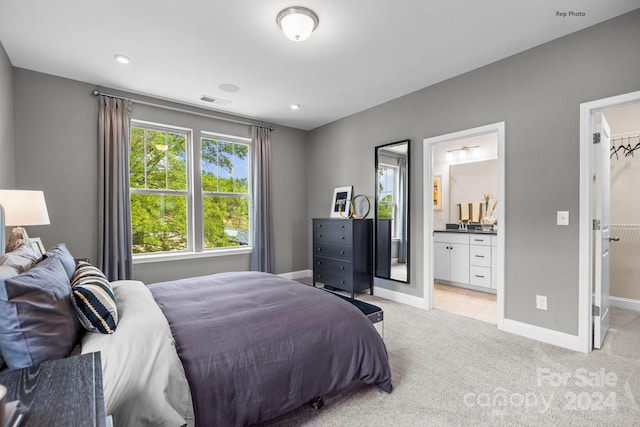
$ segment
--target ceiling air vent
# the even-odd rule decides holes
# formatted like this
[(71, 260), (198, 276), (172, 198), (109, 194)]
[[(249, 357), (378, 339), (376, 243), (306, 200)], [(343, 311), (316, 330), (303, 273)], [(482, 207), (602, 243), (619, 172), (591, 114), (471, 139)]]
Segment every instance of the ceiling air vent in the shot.
[(203, 95), (200, 99), (202, 101), (209, 102), (218, 105), (226, 105), (230, 103), (231, 101), (219, 98), (215, 98), (210, 96)]

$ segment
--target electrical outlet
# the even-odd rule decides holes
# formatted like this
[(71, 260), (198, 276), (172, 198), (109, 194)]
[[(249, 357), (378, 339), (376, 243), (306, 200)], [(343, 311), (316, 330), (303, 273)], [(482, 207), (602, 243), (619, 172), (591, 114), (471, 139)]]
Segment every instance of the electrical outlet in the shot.
[(536, 295), (536, 308), (539, 309), (543, 310), (547, 310), (547, 297), (545, 296), (540, 295)]

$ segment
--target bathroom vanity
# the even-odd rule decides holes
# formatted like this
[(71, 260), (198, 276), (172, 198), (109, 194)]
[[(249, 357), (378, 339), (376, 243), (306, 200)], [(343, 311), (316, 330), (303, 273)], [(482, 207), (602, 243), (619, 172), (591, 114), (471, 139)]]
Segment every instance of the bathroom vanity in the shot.
[(486, 292), (496, 293), (497, 285), (497, 250), (498, 240), (496, 231), (446, 229), (434, 231), (434, 279), (438, 282)]

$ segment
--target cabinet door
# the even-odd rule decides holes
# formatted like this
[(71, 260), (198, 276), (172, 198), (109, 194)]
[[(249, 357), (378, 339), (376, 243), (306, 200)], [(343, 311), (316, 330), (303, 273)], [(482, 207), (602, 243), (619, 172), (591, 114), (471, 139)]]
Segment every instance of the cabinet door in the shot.
[(450, 252), (449, 248), (453, 245), (449, 243), (435, 242), (434, 245), (434, 278), (437, 279), (450, 281), (450, 278), (451, 265), (450, 260)]
[(469, 244), (448, 244), (452, 248), (450, 251), (450, 257), (451, 267), (450, 280), (454, 282), (469, 283), (469, 269), (470, 263), (469, 248)]

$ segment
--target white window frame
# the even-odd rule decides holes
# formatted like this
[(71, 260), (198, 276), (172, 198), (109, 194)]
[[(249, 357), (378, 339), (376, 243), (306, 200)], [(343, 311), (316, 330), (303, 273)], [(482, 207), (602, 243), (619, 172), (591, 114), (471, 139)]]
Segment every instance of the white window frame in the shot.
[[(253, 150), (252, 139), (206, 131), (201, 131), (197, 140), (192, 129), (174, 125), (170, 125), (141, 120), (131, 119), (131, 127), (139, 127), (167, 132), (186, 133), (186, 148), (187, 190), (154, 190), (130, 188), (130, 194), (187, 194), (187, 249), (180, 251), (146, 253), (132, 255), (134, 264), (150, 263), (160, 261), (247, 254), (252, 252), (252, 234), (254, 218), (252, 214), (253, 192), (252, 162)], [(201, 150), (201, 142), (202, 138), (210, 138), (221, 139), (229, 142), (245, 144), (249, 147), (248, 187), (250, 236), (248, 245), (233, 247), (204, 249), (203, 203)]]

